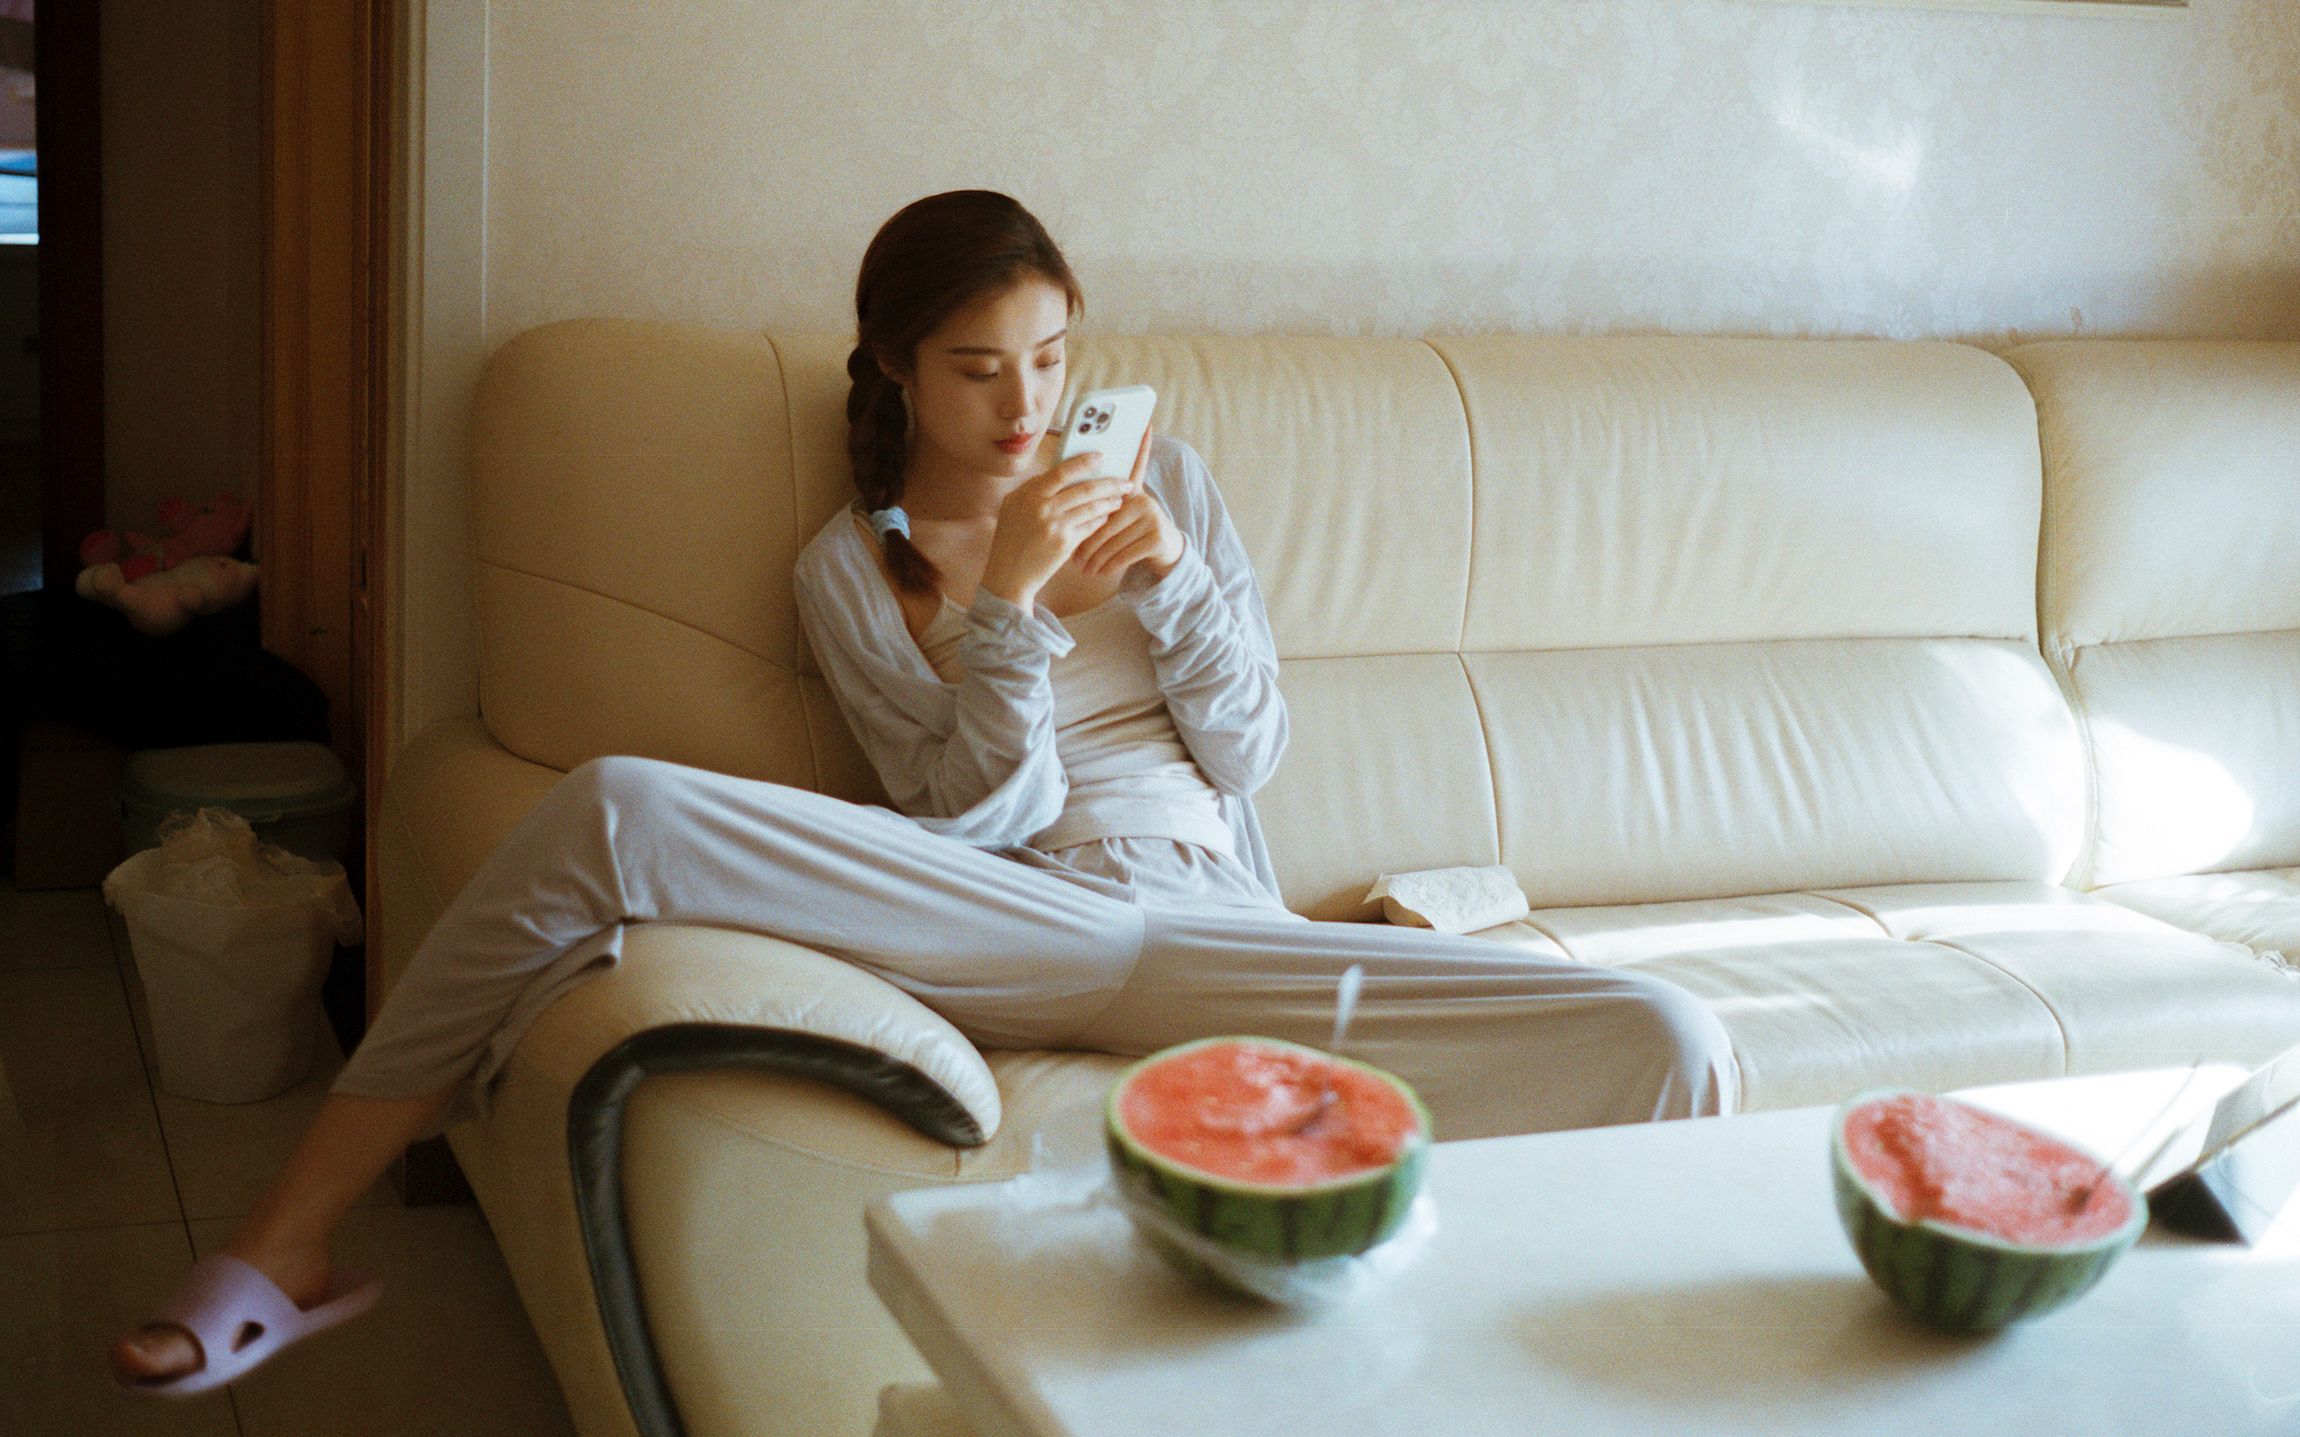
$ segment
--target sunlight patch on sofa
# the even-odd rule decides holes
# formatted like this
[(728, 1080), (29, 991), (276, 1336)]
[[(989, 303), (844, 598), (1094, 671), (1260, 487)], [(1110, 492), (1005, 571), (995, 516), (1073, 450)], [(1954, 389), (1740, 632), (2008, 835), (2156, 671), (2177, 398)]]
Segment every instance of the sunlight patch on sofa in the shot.
[(2174, 874), (2210, 871), (2234, 856), (2252, 835), (2256, 809), (2252, 797), (2221, 761), (2196, 749), (2149, 737), (2114, 719), (2096, 715), (2092, 728), (2102, 789), (2112, 800), (2103, 804), (2100, 864), (2107, 867), (2106, 851), (2114, 850), (2114, 869), (2125, 873)]

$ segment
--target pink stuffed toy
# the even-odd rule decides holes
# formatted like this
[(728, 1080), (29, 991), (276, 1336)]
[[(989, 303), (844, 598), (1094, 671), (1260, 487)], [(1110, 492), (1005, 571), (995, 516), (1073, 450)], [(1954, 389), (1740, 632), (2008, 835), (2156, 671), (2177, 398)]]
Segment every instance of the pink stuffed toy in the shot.
[(157, 638), (180, 630), (192, 617), (217, 612), (243, 601), (256, 586), (257, 566), (227, 557), (243, 543), (252, 522), (252, 508), (228, 491), (197, 505), (175, 496), (161, 502), (156, 513), (166, 532), (156, 540), (138, 531), (97, 530), (84, 540), (79, 551), (84, 567), (74, 583), (77, 594), (122, 610), (137, 630)]
[(135, 529), (117, 533), (108, 529), (95, 531), (83, 541), (79, 553), (84, 567), (118, 563), (125, 581), (135, 582), (154, 572), (169, 569), (193, 557), (233, 554), (245, 539), (252, 521), (252, 507), (228, 491), (196, 505), (178, 496), (161, 501), (156, 514), (165, 531), (157, 540)]
[(126, 577), (126, 565), (108, 562), (84, 569), (75, 581), (76, 593), (120, 609), (139, 632), (159, 638), (182, 629), (194, 616), (218, 612), (245, 600), (257, 585), (258, 566), (220, 555), (195, 555), (165, 569), (149, 571), (132, 580)]

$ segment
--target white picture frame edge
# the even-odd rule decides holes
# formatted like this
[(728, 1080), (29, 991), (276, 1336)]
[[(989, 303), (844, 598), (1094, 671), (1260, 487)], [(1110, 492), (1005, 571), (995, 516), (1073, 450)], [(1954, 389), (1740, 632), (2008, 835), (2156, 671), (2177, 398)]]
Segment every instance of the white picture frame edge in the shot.
[(1899, 8), (2060, 16), (2064, 18), (2141, 17), (2167, 18), (2187, 15), (2191, 8), (2191, 0), (1756, 0), (1756, 3), (1818, 7)]

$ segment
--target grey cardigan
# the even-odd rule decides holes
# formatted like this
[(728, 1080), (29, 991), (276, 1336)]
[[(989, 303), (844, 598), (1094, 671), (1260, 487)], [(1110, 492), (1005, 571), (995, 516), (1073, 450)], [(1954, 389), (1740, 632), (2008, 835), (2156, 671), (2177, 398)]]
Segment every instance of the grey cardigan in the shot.
[[(795, 578), (801, 624), (842, 714), (898, 810), (929, 830), (987, 850), (1023, 846), (1061, 814), (1069, 784), (1056, 751), (1050, 660), (1073, 648), (1072, 636), (1043, 604), (1029, 611), (978, 589), (957, 654), (966, 676), (956, 685), (941, 681), (915, 643), (869, 544), (843, 508), (810, 540), (797, 559)], [(1145, 482), (1186, 536), (1183, 556), (1170, 572), (1155, 583), (1137, 566), (1118, 590), (1147, 631), (1157, 678), (1183, 742), (1215, 789), (1239, 858), (1273, 896), (1281, 896), (1250, 795), (1275, 771), (1289, 735), (1274, 644), (1251, 564), (1203, 461), (1186, 443), (1163, 435), (1154, 440)]]

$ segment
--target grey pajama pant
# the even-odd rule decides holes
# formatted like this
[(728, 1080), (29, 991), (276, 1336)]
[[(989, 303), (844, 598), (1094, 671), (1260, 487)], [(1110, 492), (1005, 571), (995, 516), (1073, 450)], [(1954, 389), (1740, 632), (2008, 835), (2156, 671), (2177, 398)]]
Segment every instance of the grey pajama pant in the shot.
[(1136, 1055), (1194, 1037), (1248, 1032), (1325, 1045), (1341, 973), (1361, 963), (1366, 977), (1344, 1051), (1402, 1075), (1423, 1095), (1443, 1136), (1466, 1137), (1731, 1112), (1738, 1076), (1724, 1029), (1698, 1000), (1662, 980), (1529, 955), (1485, 940), (1380, 924), (1312, 922), (1275, 905), (1228, 856), (1159, 839), (1086, 845), (1073, 863), (1026, 849), (984, 850), (927, 831), (899, 814), (790, 787), (656, 761), (616, 756), (583, 764), (552, 788), (495, 851), (426, 937), (333, 1088), (337, 1093), (398, 1098), (458, 1088), (438, 1127), (483, 1112), (489, 1085), (529, 1021), (570, 986), (619, 958), (624, 925), (658, 920), (768, 933), (850, 961), (914, 996), (984, 1047), (1080, 1048)]

